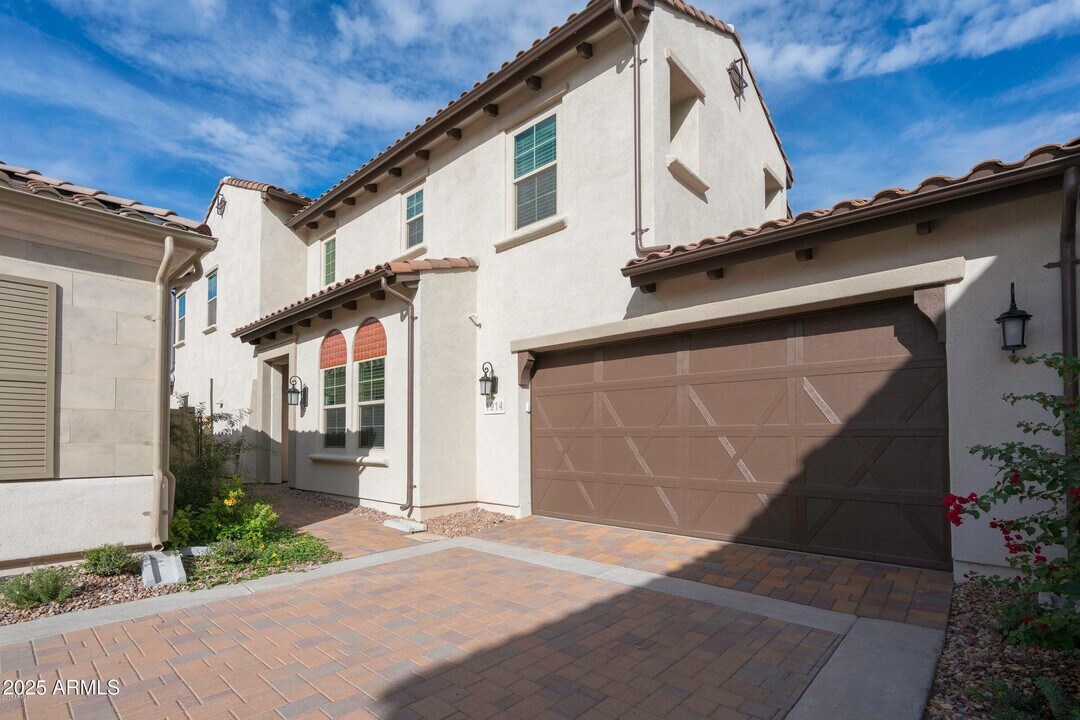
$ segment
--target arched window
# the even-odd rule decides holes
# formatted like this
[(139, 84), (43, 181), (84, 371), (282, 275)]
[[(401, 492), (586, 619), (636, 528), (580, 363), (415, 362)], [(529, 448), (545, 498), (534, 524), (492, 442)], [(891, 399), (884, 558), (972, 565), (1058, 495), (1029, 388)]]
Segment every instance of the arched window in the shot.
[(324, 446), (328, 448), (344, 448), (346, 443), (346, 368), (348, 356), (347, 344), (344, 336), (339, 330), (333, 330), (324, 337), (320, 350), (320, 368), (322, 373), (323, 421)]
[(353, 345), (353, 360), (356, 364), (359, 439), (361, 448), (384, 448), (385, 414), (385, 358), (387, 351), (387, 343), (384, 328), (376, 318), (367, 318), (357, 330)]

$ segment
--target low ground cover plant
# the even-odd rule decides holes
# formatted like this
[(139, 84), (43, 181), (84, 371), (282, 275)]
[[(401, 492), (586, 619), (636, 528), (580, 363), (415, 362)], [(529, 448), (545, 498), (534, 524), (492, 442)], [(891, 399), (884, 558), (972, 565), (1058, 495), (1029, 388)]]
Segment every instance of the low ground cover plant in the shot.
[(0, 595), (4, 602), (18, 609), (27, 609), (65, 600), (74, 592), (75, 586), (71, 580), (72, 572), (66, 568), (45, 567), (35, 569), (30, 573), (14, 576), (4, 581), (0, 588)]
[(968, 694), (988, 706), (990, 720), (1080, 720), (1080, 702), (1070, 696), (1056, 683), (1044, 676), (1033, 680), (1038, 693), (1025, 693), (1011, 687), (1002, 680), (995, 679), (984, 682), (985, 690), (969, 689)]
[(136, 573), (139, 569), (139, 558), (131, 552), (121, 543), (106, 544), (84, 551), (82, 567), (85, 571), (98, 576), (111, 576)]
[[(950, 494), (943, 499), (948, 519), (959, 527), (965, 518), (988, 517), (989, 527), (1001, 533), (1012, 575), (1005, 577), (971, 574), (976, 582), (1016, 590), (1016, 601), (999, 609), (999, 620), (1002, 633), (1008, 641), (1068, 649), (1080, 648), (1080, 532), (1080, 409), (1062, 395), (1043, 392), (1007, 395), (1003, 398), (1011, 404), (1033, 403), (1044, 410), (1043, 419), (1018, 422), (1018, 427), (1032, 440), (975, 446), (971, 452), (994, 464), (1000, 477), (988, 491), (963, 497)], [(1029, 365), (1041, 364), (1054, 370), (1063, 379), (1080, 375), (1080, 361), (1055, 354), (1021, 359)], [(1015, 517), (1003, 519), (991, 514), (995, 509)], [(1048, 437), (1055, 448), (1041, 444)], [(1039, 603), (1040, 594), (1052, 601)], [(1057, 449), (1063, 441), (1068, 451)]]

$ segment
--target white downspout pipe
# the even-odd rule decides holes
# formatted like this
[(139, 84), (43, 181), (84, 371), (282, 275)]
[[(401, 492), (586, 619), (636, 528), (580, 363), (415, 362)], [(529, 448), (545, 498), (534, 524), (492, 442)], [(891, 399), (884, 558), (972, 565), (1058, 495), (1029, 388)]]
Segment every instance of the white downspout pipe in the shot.
[(162, 550), (162, 516), (168, 517), (168, 512), (162, 505), (163, 486), (166, 481), (168, 447), (165, 438), (165, 424), (167, 420), (167, 399), (165, 395), (165, 388), (168, 382), (167, 372), (167, 350), (170, 339), (168, 330), (170, 309), (169, 294), (169, 271), (175, 251), (175, 242), (173, 236), (166, 236), (164, 254), (156, 276), (157, 323), (155, 349), (155, 395), (153, 441), (153, 481), (151, 543), (154, 550)]

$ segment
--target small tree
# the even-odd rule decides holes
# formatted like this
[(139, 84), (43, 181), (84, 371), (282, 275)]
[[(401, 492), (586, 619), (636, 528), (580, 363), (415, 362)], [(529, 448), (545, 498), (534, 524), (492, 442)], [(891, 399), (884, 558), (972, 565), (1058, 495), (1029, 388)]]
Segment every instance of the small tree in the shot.
[[(1031, 513), (1011, 519), (990, 518), (989, 527), (1001, 532), (1009, 564), (1016, 574), (1006, 579), (973, 573), (969, 576), (985, 585), (1011, 588), (1019, 594), (1019, 600), (1002, 610), (1002, 616), (1016, 618), (1003, 629), (1008, 640), (1068, 648), (1080, 645), (1080, 536), (1076, 531), (1080, 514), (1076, 501), (1080, 496), (1080, 410), (1062, 395), (1040, 392), (1018, 395), (1010, 393), (1003, 398), (1011, 404), (1034, 402), (1050, 416), (1038, 421), (1022, 421), (1017, 424), (1026, 436), (1055, 438), (1069, 449), (1063, 452), (1032, 441), (1013, 441), (995, 445), (978, 445), (971, 452), (994, 464), (1001, 476), (987, 492), (960, 497), (950, 493), (944, 499), (948, 520), (959, 527), (964, 516), (975, 518), (990, 513), (994, 506), (1025, 502), (1038, 505)], [(1028, 364), (1044, 364), (1064, 379), (1079, 377), (1080, 361), (1055, 354), (1021, 359)], [(1038, 593), (1048, 593), (1054, 602), (1036, 603)]]

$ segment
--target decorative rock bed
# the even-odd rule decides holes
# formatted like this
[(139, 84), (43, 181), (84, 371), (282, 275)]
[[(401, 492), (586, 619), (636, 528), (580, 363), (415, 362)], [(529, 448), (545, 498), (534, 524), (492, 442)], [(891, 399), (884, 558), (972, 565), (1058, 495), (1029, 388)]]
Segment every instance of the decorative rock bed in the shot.
[(1080, 698), (1080, 651), (1069, 652), (1023, 645), (1008, 645), (995, 627), (995, 607), (1008, 599), (1007, 591), (982, 587), (972, 581), (955, 587), (945, 643), (924, 718), (928, 720), (984, 719), (988, 717), (989, 707), (966, 694), (967, 688), (974, 687), (985, 692), (984, 684), (987, 679), (996, 678), (1025, 693), (1035, 693), (1033, 682), (1043, 676), (1051, 678), (1072, 696)]

